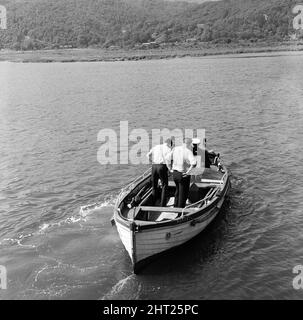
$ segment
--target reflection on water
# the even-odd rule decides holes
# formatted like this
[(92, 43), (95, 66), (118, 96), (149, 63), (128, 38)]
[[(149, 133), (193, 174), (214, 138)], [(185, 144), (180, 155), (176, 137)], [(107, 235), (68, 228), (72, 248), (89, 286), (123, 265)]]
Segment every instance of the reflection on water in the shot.
[[(8, 290), (0, 290), (0, 299), (168, 299), (298, 298), (298, 294), (292, 287), (292, 267), (302, 263), (301, 229), (303, 218), (299, 209), (302, 190), (301, 142), (303, 135), (302, 72), (303, 56), (299, 54), (255, 58), (211, 57), (139, 62), (48, 64), (24, 64), (0, 63), (0, 263), (8, 268)], [(232, 172), (232, 191), (220, 214), (206, 231), (185, 246), (152, 263), (138, 276), (132, 275), (130, 261), (110, 221), (114, 202), (121, 187), (147, 167), (130, 165), (102, 166), (97, 162), (97, 152), (100, 145), (97, 140), (98, 131), (105, 128), (118, 129), (121, 120), (128, 120), (130, 129), (143, 128), (150, 132), (154, 128), (205, 128), (209, 147), (219, 150), (223, 159)], [(96, 208), (82, 213), (80, 207), (96, 202)]]

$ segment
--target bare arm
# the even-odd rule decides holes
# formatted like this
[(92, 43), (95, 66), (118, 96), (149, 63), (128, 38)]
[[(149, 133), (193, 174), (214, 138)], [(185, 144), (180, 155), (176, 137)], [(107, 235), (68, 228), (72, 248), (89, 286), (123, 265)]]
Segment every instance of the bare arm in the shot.
[(190, 163), (190, 167), (189, 168), (185, 173), (184, 175), (188, 175), (192, 169), (196, 167), (197, 163), (196, 159), (193, 154), (192, 151), (188, 150), (188, 159)]
[(146, 155), (147, 158), (150, 158), (151, 154), (152, 156), (153, 149), (151, 149)]
[(166, 164), (167, 167), (170, 172), (172, 171), (172, 166), (171, 164), (172, 160), (173, 150), (167, 154), (165, 158)]

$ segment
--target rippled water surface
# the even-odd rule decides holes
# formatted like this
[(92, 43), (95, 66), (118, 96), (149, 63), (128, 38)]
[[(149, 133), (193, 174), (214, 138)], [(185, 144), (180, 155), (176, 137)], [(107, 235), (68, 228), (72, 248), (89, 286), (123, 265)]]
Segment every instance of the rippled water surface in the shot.
[[(303, 115), (303, 54), (280, 54), (269, 56), (215, 57), (133, 62), (24, 64), (0, 63), (0, 264), (6, 266), (8, 271), (8, 290), (0, 290), (0, 299), (222, 299), (247, 298), (251, 299), (302, 298), (302, 292), (292, 289), (293, 266), (303, 263), (302, 165)], [(153, 263), (138, 276), (132, 274), (130, 261), (110, 221), (116, 196), (123, 185), (147, 167), (122, 165), (102, 166), (97, 162), (97, 151), (101, 144), (97, 140), (98, 131), (104, 128), (118, 129), (120, 120), (128, 120), (130, 129), (143, 128), (149, 131), (153, 128), (205, 128), (209, 147), (218, 150), (232, 173), (232, 191), (219, 216), (201, 235), (182, 248)], [(79, 207), (97, 202), (97, 207), (86, 215), (79, 214)]]

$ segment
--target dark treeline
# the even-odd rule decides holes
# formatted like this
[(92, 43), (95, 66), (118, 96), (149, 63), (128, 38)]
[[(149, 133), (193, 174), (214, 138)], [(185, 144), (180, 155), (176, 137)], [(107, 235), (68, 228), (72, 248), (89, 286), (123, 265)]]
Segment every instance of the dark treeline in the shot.
[(0, 0), (0, 4), (5, 5), (7, 9), (8, 30), (0, 30), (0, 48), (25, 49), (32, 49), (66, 47), (85, 47), (92, 46), (105, 47), (116, 46), (134, 47), (147, 42), (153, 42), (170, 45), (192, 41), (219, 42), (236, 42), (242, 40), (254, 42), (260, 40), (285, 40), (293, 33), (291, 8), (298, 1), (290, 0), (228, 0), (208, 2), (198, 4), (183, 2), (173, 2), (158, 0), (18, 0)]

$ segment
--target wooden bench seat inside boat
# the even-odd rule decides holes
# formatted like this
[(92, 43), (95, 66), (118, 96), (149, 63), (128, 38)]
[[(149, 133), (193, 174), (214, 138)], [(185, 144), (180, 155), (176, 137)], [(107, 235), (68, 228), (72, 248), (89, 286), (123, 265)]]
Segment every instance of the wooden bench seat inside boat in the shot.
[(137, 208), (136, 216), (135, 218), (136, 220), (149, 221), (153, 221), (157, 222), (165, 220), (172, 220), (177, 218), (181, 216), (183, 210), (183, 214), (192, 213), (196, 211), (196, 209), (194, 208), (188, 208), (184, 210), (182, 208), (166, 207), (164, 208), (148, 206), (142, 206)]

